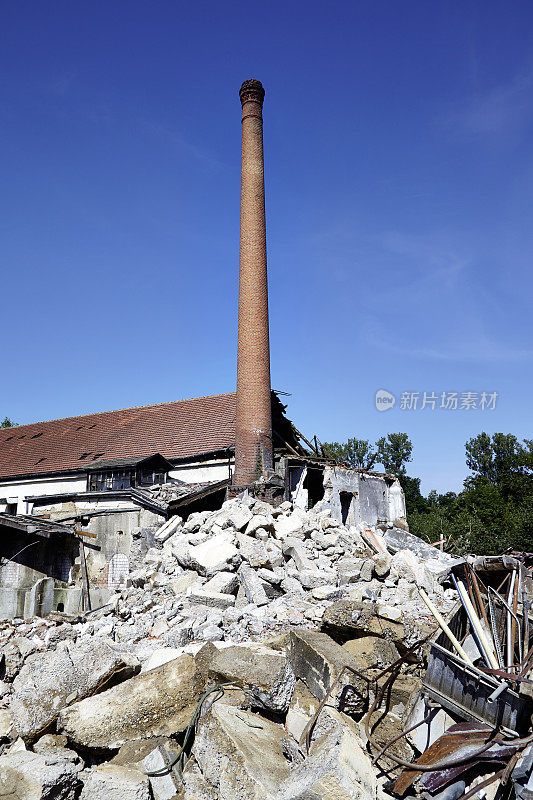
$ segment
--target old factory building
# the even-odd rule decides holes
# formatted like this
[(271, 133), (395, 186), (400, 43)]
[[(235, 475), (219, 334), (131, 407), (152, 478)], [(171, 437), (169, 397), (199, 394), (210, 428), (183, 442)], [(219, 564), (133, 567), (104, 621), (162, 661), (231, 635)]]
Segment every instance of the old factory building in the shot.
[(405, 520), (405, 502), (399, 482), (392, 476), (349, 469), (328, 462), (317, 440), (307, 440), (286, 416), (278, 394), (271, 391), (263, 152), (263, 86), (254, 79), (243, 82), (240, 92), (242, 115), (242, 159), (237, 392), (86, 415), (0, 430), (0, 618), (71, 611), (106, 602), (116, 589), (126, 586), (133, 563), (155, 543), (159, 526), (196, 511), (215, 510), (228, 498), (248, 491), (276, 504), (288, 499), (299, 507), (325, 510), (346, 524), (360, 525)]

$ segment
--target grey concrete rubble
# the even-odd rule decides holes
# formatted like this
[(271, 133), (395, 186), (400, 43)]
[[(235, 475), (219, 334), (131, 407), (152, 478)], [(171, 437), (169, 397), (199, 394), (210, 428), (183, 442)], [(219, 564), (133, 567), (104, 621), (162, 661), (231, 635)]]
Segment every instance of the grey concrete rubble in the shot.
[(104, 639), (90, 638), (76, 642), (61, 642), (55, 650), (30, 656), (13, 682), (13, 693), (10, 706), (17, 734), (25, 739), (31, 739), (47, 728), (57, 717), (61, 708), (89, 695), (98, 688), (102, 688), (111, 677), (120, 674), (123, 679), (140, 670), (140, 663), (130, 654), (124, 660)]
[[(386, 550), (386, 529), (340, 524), (328, 508), (306, 511), (287, 502), (276, 508), (247, 496), (226, 502), (218, 511), (197, 513), (165, 523), (133, 565), (128, 584), (114, 592), (107, 604), (79, 616), (56, 612), (45, 618), (18, 618), (0, 625), (0, 798), (156, 800), (216, 800), (220, 798), (250, 800), (325, 800), (329, 797), (385, 800), (382, 782), (370, 761), (362, 719), (370, 701), (367, 678), (396, 661), (409, 644), (428, 631), (429, 616), (416, 587), (421, 584), (444, 616), (452, 608), (456, 593), (439, 582), (451, 558), (425, 546), (422, 560), (403, 531), (394, 540), (402, 546)], [(391, 694), (390, 727), (396, 733), (403, 717), (412, 716), (417, 683), (402, 672)], [(200, 715), (182, 778), (175, 763), (185, 730), (198, 710)], [(208, 695), (200, 710), (197, 705), (207, 689), (224, 683), (222, 693)], [(314, 726), (309, 726), (327, 692), (329, 702)], [(330, 693), (340, 670), (352, 668)], [(302, 745), (309, 734), (309, 750)]]
[(57, 798), (61, 800), (75, 800), (76, 792), (80, 785), (78, 767), (73, 761), (54, 756), (24, 751), (20, 751), (0, 756), (0, 797), (12, 800), (46, 800), (50, 798)]
[(163, 735), (175, 734), (183, 731), (190, 719), (197, 699), (203, 687), (203, 681), (192, 656), (184, 655), (144, 674), (133, 677), (113, 688), (69, 706), (61, 711), (57, 727), (67, 735), (69, 741), (83, 748), (98, 751), (118, 748), (129, 741)]

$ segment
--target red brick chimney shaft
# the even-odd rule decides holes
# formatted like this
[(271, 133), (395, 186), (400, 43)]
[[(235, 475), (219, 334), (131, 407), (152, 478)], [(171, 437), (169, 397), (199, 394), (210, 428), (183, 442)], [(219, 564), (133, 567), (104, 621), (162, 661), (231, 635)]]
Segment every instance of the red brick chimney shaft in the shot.
[(242, 153), (238, 341), (236, 429), (236, 445), (234, 485), (249, 485), (273, 466), (268, 307), (263, 146), (262, 106), (265, 92), (261, 83), (253, 78), (243, 83), (239, 93), (242, 106)]

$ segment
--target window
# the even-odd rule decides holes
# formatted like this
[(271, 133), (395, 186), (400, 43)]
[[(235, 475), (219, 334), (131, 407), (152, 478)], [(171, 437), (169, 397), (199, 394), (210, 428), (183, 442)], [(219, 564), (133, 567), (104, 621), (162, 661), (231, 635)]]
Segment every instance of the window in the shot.
[(155, 484), (161, 484), (167, 482), (167, 473), (156, 468), (145, 468), (139, 470), (137, 475), (138, 481), (137, 480), (139, 486), (151, 486)]
[(100, 472), (90, 473), (88, 491), (105, 491), (126, 489), (135, 485), (133, 470), (128, 468), (119, 470), (109, 470)]

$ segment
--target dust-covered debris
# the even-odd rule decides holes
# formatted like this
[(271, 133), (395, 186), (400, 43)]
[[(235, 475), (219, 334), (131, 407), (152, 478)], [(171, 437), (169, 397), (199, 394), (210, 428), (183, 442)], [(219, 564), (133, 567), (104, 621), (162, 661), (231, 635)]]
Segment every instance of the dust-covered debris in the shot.
[[(135, 565), (128, 584), (105, 606), (77, 617), (56, 612), (48, 618), (17, 619), (0, 625), (1, 680), (0, 685), (0, 798), (119, 798), (141, 800), (216, 800), (222, 798), (289, 800), (344, 798), (385, 800), (402, 768), (392, 758), (409, 763), (457, 719), (437, 705), (429, 721), (422, 687), (428, 651), (425, 641), (436, 625), (427, 603), (446, 618), (458, 596), (447, 580), (456, 560), (384, 524), (378, 528), (344, 526), (326, 512), (304, 511), (285, 502), (278, 509), (246, 497), (226, 502), (220, 510), (168, 521), (154, 537), (154, 544)], [(519, 777), (520, 800), (530, 800), (525, 752)], [(403, 737), (406, 727), (419, 726)]]

